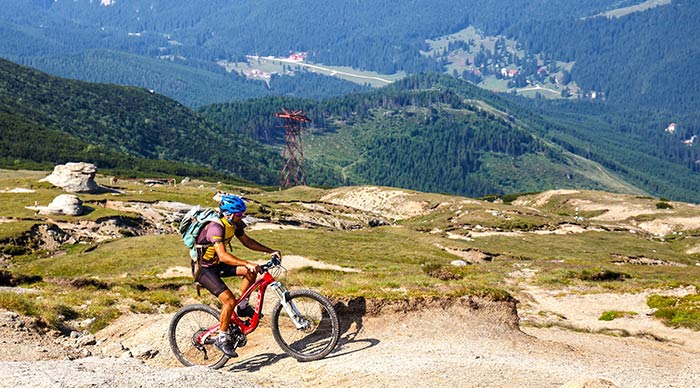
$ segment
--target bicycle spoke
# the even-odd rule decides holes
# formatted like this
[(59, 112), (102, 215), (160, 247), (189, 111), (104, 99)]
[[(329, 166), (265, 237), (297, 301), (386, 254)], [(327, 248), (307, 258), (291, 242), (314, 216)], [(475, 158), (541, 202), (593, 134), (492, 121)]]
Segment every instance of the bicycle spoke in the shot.
[(224, 354), (217, 348), (213, 344), (213, 338), (203, 343), (195, 343), (195, 338), (217, 324), (218, 318), (215, 313), (206, 309), (208, 307), (200, 305), (201, 308), (194, 307), (179, 313), (174, 319), (170, 329), (170, 338), (171, 346), (175, 355), (186, 366), (197, 365), (216, 367), (223, 365), (225, 360), (222, 361)]

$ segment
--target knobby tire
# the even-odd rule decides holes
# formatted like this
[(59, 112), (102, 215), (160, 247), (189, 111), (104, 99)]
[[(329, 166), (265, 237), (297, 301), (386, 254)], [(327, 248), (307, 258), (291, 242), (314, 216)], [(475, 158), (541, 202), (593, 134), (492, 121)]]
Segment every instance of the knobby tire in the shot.
[(274, 308), (271, 315), (271, 328), (274, 338), (283, 351), (299, 361), (312, 361), (324, 358), (336, 347), (340, 334), (339, 323), (336, 311), (330, 301), (322, 295), (310, 290), (295, 290), (290, 292), (290, 300), (297, 308), (304, 318), (310, 322), (311, 326), (306, 329), (298, 329), (279, 301)]
[(229, 358), (209, 341), (207, 344), (202, 345), (206, 352), (208, 359), (204, 358), (205, 353), (195, 347), (193, 340), (194, 336), (200, 331), (204, 331), (219, 323), (220, 312), (210, 306), (199, 304), (194, 304), (185, 306), (177, 312), (171, 320), (168, 332), (169, 343), (173, 353), (178, 360), (185, 366), (207, 366), (214, 369), (220, 368), (227, 362)]

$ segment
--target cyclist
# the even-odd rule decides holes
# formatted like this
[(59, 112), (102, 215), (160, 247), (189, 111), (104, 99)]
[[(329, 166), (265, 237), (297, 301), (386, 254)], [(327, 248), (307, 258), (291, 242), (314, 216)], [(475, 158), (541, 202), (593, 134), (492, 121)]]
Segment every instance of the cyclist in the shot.
[[(219, 221), (213, 221), (206, 224), (197, 238), (197, 244), (202, 247), (198, 249), (201, 265), (196, 281), (218, 298), (222, 304), (220, 319), (220, 332), (214, 344), (224, 353), (233, 357), (237, 356), (232, 340), (228, 332), (230, 317), (236, 302), (234, 295), (221, 278), (233, 276), (241, 276), (240, 291), (242, 296), (254, 282), (260, 269), (258, 265), (238, 258), (225, 248), (230, 245), (230, 241), (234, 236), (248, 249), (277, 255), (281, 258), (280, 251), (266, 247), (245, 234), (245, 224), (242, 219), (246, 209), (245, 203), (240, 197), (229, 194), (223, 194), (219, 203)], [(239, 317), (253, 317), (254, 309), (249, 305), (247, 298), (240, 301), (236, 312)]]

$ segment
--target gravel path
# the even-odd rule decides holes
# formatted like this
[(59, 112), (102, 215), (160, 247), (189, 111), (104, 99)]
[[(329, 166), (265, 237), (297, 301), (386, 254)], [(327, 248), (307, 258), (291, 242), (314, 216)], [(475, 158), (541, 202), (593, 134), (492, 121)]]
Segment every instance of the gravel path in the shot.
[[(344, 321), (340, 346), (328, 359), (309, 363), (300, 363), (282, 353), (275, 343), (266, 324), (250, 336), (248, 346), (239, 350), (240, 357), (231, 361), (219, 371), (180, 367), (170, 354), (163, 337), (170, 315), (145, 315), (125, 317), (97, 336), (101, 343), (91, 350), (96, 355), (103, 349), (113, 349), (115, 344), (132, 349), (147, 344), (155, 355), (143, 361), (131, 358), (106, 358), (91, 357), (72, 360), (49, 360), (29, 362), (32, 354), (57, 354), (58, 339), (54, 339), (41, 344), (46, 351), (38, 351), (38, 337), (23, 343), (5, 343), (26, 360), (14, 362), (10, 353), (3, 351), (0, 366), (0, 387), (258, 387), (353, 387), (360, 386), (383, 387), (453, 386), (466, 387), (559, 387), (573, 380), (605, 379), (620, 387), (700, 387), (700, 351), (683, 345), (630, 337), (624, 338), (554, 329), (525, 328), (523, 332), (516, 330), (487, 308), (476, 310), (452, 307), (445, 310), (437, 308), (408, 313), (392, 313)], [(0, 325), (0, 337), (7, 338), (18, 329)], [(137, 327), (139, 336), (132, 335)]]

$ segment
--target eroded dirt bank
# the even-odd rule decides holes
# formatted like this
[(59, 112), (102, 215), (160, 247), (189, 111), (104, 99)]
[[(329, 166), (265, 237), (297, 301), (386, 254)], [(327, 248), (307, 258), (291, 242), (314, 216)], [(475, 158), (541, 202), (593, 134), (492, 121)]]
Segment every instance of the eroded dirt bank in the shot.
[[(300, 363), (282, 353), (274, 341), (265, 318), (263, 326), (250, 336), (248, 346), (239, 350), (240, 357), (232, 360), (220, 371), (180, 367), (170, 354), (165, 333), (171, 315), (133, 315), (124, 317), (96, 335), (97, 345), (87, 347), (95, 356), (68, 361), (69, 354), (60, 352), (58, 343), (47, 336), (35, 337), (30, 327), (25, 332), (9, 324), (0, 325), (0, 335), (6, 339), (3, 347), (14, 351), (3, 351), (0, 366), (0, 387), (222, 387), (226, 386), (335, 387), (373, 386), (378, 387), (458, 386), (463, 387), (559, 387), (572, 380), (600, 378), (608, 380), (620, 387), (694, 387), (700, 372), (700, 352), (682, 344), (630, 337), (624, 338), (555, 329), (518, 328), (512, 304), (487, 302), (479, 299), (464, 299), (448, 303), (423, 301), (408, 303), (377, 304), (354, 300), (342, 314), (342, 336), (338, 349), (326, 359), (310, 363)], [(143, 361), (124, 356), (125, 348), (135, 354), (140, 345), (152, 351)], [(64, 343), (64, 349), (74, 347)]]

